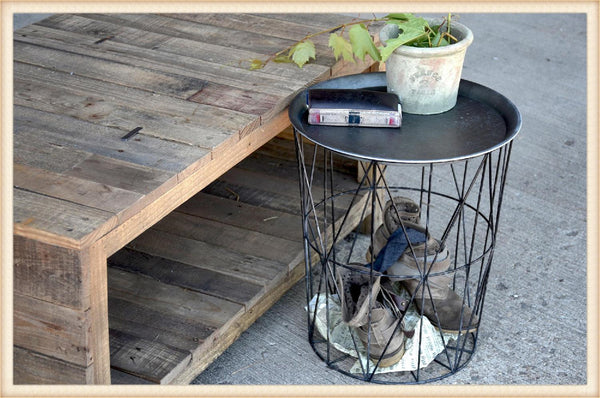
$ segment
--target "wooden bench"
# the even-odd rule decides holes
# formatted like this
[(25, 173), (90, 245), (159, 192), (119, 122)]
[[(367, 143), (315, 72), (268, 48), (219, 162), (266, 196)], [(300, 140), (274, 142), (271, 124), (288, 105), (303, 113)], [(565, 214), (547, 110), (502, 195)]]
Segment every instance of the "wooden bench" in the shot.
[[(376, 68), (368, 61), (356, 63), (336, 62), (328, 52), (300, 70), (295, 65), (271, 63), (263, 70), (251, 71), (238, 63), (241, 59), (264, 58), (310, 33), (348, 19), (329, 14), (312, 15), (146, 14), (56, 15), (14, 32), (14, 384), (188, 383), (304, 274), (296, 168), (286, 107), (296, 92), (317, 81)], [(354, 166), (341, 162), (338, 172), (352, 175)], [(316, 40), (319, 50), (326, 49), (326, 35)]]

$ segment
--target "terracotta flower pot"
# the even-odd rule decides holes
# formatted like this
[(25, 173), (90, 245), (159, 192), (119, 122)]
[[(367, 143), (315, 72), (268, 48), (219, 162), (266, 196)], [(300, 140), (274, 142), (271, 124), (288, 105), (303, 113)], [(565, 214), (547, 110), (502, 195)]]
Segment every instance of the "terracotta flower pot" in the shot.
[[(422, 48), (407, 46), (402, 46), (396, 49), (385, 62), (386, 68), (386, 76), (388, 91), (396, 93), (400, 98), (403, 112), (415, 114), (435, 114), (444, 112), (453, 108), (456, 104), (458, 89), (461, 77), (464, 59), (467, 48), (473, 41), (473, 35), (470, 29), (459, 23), (451, 22), (451, 34), (458, 39), (457, 43), (441, 47)], [(380, 32), (380, 39), (382, 43), (398, 36), (398, 25), (389, 24), (384, 26)], [(442, 20), (428, 20), (431, 26), (439, 24)]]

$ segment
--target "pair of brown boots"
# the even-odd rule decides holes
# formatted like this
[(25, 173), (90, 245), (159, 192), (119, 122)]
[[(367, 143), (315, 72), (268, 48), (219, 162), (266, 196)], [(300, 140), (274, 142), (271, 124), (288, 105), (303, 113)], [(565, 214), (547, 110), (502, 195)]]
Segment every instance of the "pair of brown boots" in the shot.
[[(342, 318), (345, 323), (354, 328), (362, 342), (368, 349), (369, 356), (381, 367), (389, 367), (400, 361), (404, 353), (406, 339), (412, 337), (414, 332), (405, 330), (403, 315), (408, 304), (399, 297), (402, 288), (406, 289), (413, 299), (418, 311), (429, 319), (433, 326), (444, 332), (459, 333), (476, 332), (479, 322), (478, 318), (455, 291), (449, 287), (452, 277), (449, 271), (451, 263), (449, 253), (442, 242), (432, 238), (420, 224), (420, 207), (410, 199), (402, 197), (396, 197), (386, 203), (383, 214), (384, 221), (374, 234), (373, 246), (367, 251), (367, 261), (372, 264), (380, 253), (389, 242), (392, 234), (400, 235), (399, 229), (425, 238), (417, 243), (409, 242), (406, 249), (397, 258), (393, 258), (393, 264), (381, 272), (373, 270), (368, 266), (353, 264), (343, 267), (337, 267), (336, 281), (341, 302)], [(395, 306), (386, 305), (386, 296), (395, 301)]]
[[(375, 232), (373, 247), (367, 254), (367, 260), (371, 261), (370, 252), (376, 258), (383, 248), (388, 244), (388, 240), (392, 234), (400, 229), (407, 232), (411, 230), (425, 237), (425, 241), (415, 244), (410, 244), (393, 265), (388, 268), (385, 272), (393, 285), (401, 284), (413, 298), (418, 311), (427, 317), (434, 326), (444, 332), (459, 333), (476, 332), (479, 322), (478, 318), (459, 295), (449, 286), (452, 279), (452, 273), (448, 271), (451, 264), (449, 252), (442, 242), (432, 238), (420, 224), (420, 207), (410, 199), (403, 197), (395, 197), (386, 203), (383, 214), (383, 223)], [(395, 290), (400, 286), (394, 286)]]

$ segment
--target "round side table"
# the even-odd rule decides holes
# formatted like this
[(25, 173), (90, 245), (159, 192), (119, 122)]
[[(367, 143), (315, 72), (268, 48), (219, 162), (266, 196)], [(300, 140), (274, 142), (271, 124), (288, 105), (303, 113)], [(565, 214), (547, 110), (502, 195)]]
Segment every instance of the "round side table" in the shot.
[[(465, 366), (475, 352), (479, 330), (483, 327), (483, 305), (495, 247), (506, 176), (513, 142), (521, 127), (521, 116), (514, 104), (502, 95), (484, 86), (462, 80), (457, 105), (448, 112), (428, 116), (403, 114), (402, 128), (333, 127), (307, 124), (306, 89), (291, 101), (289, 113), (294, 132), (299, 173), (305, 257), (308, 338), (315, 352), (330, 367), (355, 378), (384, 384), (410, 384), (430, 382), (449, 376)], [(318, 83), (310, 88), (355, 88), (386, 91), (385, 72), (345, 76)], [(393, 172), (400, 173), (401, 186), (389, 185), (386, 176)], [(353, 181), (346, 172), (349, 164), (357, 165)]]

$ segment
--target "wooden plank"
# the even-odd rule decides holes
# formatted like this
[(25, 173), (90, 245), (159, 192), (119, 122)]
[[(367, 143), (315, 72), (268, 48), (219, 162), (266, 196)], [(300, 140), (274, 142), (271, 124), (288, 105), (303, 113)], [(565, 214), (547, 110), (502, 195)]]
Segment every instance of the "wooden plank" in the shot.
[(212, 82), (208, 82), (206, 86), (189, 98), (190, 101), (202, 104), (210, 104), (218, 106), (222, 108), (255, 115), (265, 115), (265, 117), (270, 117), (272, 113), (275, 113), (278, 103), (282, 97), (271, 94), (263, 93), (259, 93), (246, 89), (242, 89)]
[(93, 92), (72, 90), (68, 84), (68, 75), (55, 73), (66, 78), (63, 84), (47, 83), (31, 75), (27, 76), (15, 75), (14, 82), (14, 104), (43, 111), (67, 116), (106, 127), (118, 128), (123, 131), (123, 136), (135, 128), (141, 128), (140, 132), (145, 136), (160, 138), (204, 148), (209, 150), (221, 143), (256, 121), (248, 115), (230, 112), (214, 107), (199, 106), (198, 117), (194, 117), (194, 122), (190, 118), (165, 116), (148, 109), (140, 109), (122, 100), (112, 101), (119, 97), (124, 88), (119, 88), (111, 93), (108, 101)]
[[(312, 25), (313, 18), (321, 16), (315, 14), (305, 15), (304, 18), (291, 19), (284, 21), (264, 15), (243, 13), (244, 14), (214, 13), (170, 13), (159, 15), (170, 18), (174, 18), (197, 23), (259, 34), (266, 34), (284, 39), (297, 41), (309, 34), (313, 34), (324, 29)], [(315, 44), (323, 48), (328, 47), (329, 34), (325, 33), (312, 39)], [(332, 16), (329, 13), (328, 18), (332, 23), (326, 27), (336, 27), (342, 20), (349, 21), (352, 17)]]
[(119, 188), (108, 184), (51, 172), (18, 164), (13, 164), (13, 179), (15, 187), (83, 205), (115, 214), (126, 208), (141, 198), (142, 194)]
[[(28, 238), (67, 248), (77, 248), (101, 237), (116, 226), (116, 217), (111, 213), (19, 189), (13, 189), (13, 210), (14, 234)], [(25, 251), (19, 251), (19, 255), (24, 255), (25, 261), (29, 261)]]
[(202, 80), (190, 77), (167, 73), (160, 73), (152, 70), (109, 61), (96, 57), (82, 55), (70, 52), (60, 51), (41, 46), (15, 41), (14, 46), (14, 60), (39, 66), (84, 76), (153, 92), (185, 99), (201, 89), (204, 84)]
[(210, 152), (205, 149), (150, 137), (141, 137), (125, 141), (120, 138), (127, 132), (119, 129), (100, 126), (94, 124), (69, 117), (40, 111), (16, 105), (13, 112), (15, 129), (14, 136), (21, 135), (20, 139), (25, 140), (35, 137), (68, 148), (72, 148), (140, 165), (167, 171), (173, 173), (182, 171), (191, 164), (198, 162), (197, 167), (210, 158)]
[(54, 384), (66, 384), (70, 385), (81, 384), (86, 384), (88, 371), (86, 368), (79, 366), (37, 353), (15, 346), (13, 349), (13, 382), (15, 385), (36, 384), (41, 384), (45, 385)]
[(110, 360), (108, 310), (108, 284), (106, 254), (101, 243), (97, 242), (84, 250), (81, 255), (84, 263), (89, 269), (89, 276), (83, 280), (83, 284), (85, 291), (89, 298), (89, 307), (86, 312), (89, 319), (89, 327), (86, 332), (87, 344), (93, 363), (90, 367), (91, 371), (90, 379), (87, 381), (91, 384), (110, 384)]
[[(249, 204), (289, 212), (293, 214), (301, 214), (300, 205), (298, 175), (293, 179), (279, 177), (272, 175), (268, 175), (255, 171), (237, 167), (227, 172), (216, 181), (204, 190), (207, 192), (222, 197), (239, 200)], [(353, 193), (357, 186), (354, 178), (335, 172), (333, 191), (337, 193), (349, 191)], [(348, 207), (352, 199), (350, 195), (343, 195), (335, 198), (334, 203), (338, 214), (343, 214), (343, 210)], [(314, 198), (322, 199), (324, 188), (319, 182), (324, 178), (314, 177), (312, 191)], [(328, 185), (328, 196), (332, 193)]]
[[(231, 274), (225, 274), (179, 262), (125, 248), (116, 253), (108, 259), (108, 264), (113, 267), (149, 276), (166, 284), (177, 286), (221, 298), (244, 305), (250, 304), (263, 289), (260, 285), (249, 282)], [(208, 254), (201, 262), (207, 262), (212, 261), (219, 262), (223, 260), (213, 257)]]
[(32, 135), (25, 137), (20, 134), (13, 134), (13, 160), (14, 164), (19, 164), (58, 173), (62, 173), (93, 154), (72, 148), (65, 147), (63, 144), (48, 142), (38, 135)]
[(139, 199), (126, 206), (121, 206), (116, 213), (119, 224), (134, 216), (142, 209), (158, 198), (166, 191), (172, 188), (176, 183), (177, 178), (164, 171), (117, 160), (97, 155), (93, 155), (66, 171), (66, 175), (94, 182), (103, 186), (113, 186), (117, 189), (134, 192), (140, 195)]
[(171, 177), (170, 173), (160, 170), (134, 164), (113, 159), (96, 155), (92, 155), (66, 172), (66, 175), (88, 180), (107, 185), (111, 185), (117, 188), (141, 194), (146, 194), (164, 185)]
[(188, 384), (203, 370), (233, 343), (239, 336), (246, 329), (268, 309), (292, 286), (304, 275), (304, 269), (303, 264), (295, 267), (288, 277), (279, 284), (275, 286), (264, 295), (260, 299), (255, 305), (246, 312), (237, 317), (231, 319), (229, 323), (215, 333), (208, 339), (193, 353), (192, 360), (188, 366), (172, 381), (172, 384)]
[[(175, 37), (199, 41), (207, 41), (228, 48), (247, 50), (267, 55), (273, 54), (294, 44), (302, 36), (295, 40), (284, 39), (270, 35), (270, 30), (258, 33), (196, 23), (179, 19), (169, 18), (161, 15), (135, 14), (86, 14), (85, 17), (127, 26), (146, 31), (160, 33)], [(331, 55), (322, 59), (323, 64), (330, 65), (334, 63)], [(243, 37), (243, 40), (231, 40), (236, 37)]]
[(15, 293), (37, 298), (45, 301), (76, 309), (85, 309), (86, 304), (82, 299), (81, 281), (84, 275), (81, 266), (80, 259), (76, 251), (46, 244), (16, 235), (13, 237), (14, 253), (14, 284), (13, 288)]
[[(337, 26), (341, 24), (346, 23), (354, 19), (354, 17), (331, 13), (299, 13), (296, 12), (292, 13), (250, 13), (251, 15), (255, 15), (260, 17), (282, 21), (286, 23), (296, 23), (300, 22), (306, 25), (309, 30), (309, 33), (314, 33), (320, 29), (325, 29)], [(372, 14), (368, 14), (368, 19)]]
[[(175, 63), (182, 56), (221, 65), (240, 68), (247, 72), (249, 68), (249, 60), (257, 58), (266, 58), (265, 54), (239, 48), (234, 50), (224, 51), (224, 46), (203, 40), (189, 39), (167, 35), (162, 32), (151, 32), (132, 28), (123, 24), (91, 19), (84, 15), (70, 15), (56, 15), (28, 27), (22, 28), (15, 32), (15, 37), (31, 36), (35, 37), (48, 36), (51, 30), (54, 37), (58, 37), (66, 43), (79, 44), (94, 44), (101, 52), (105, 49), (110, 49), (110, 52), (136, 54), (139, 50), (134, 47), (152, 50), (151, 58), (154, 54), (160, 57), (168, 54), (175, 59)], [(282, 78), (292, 78), (308, 81), (313, 78), (315, 73), (326, 73), (330, 67), (310, 63), (300, 70), (281, 63), (271, 63), (264, 68), (254, 72), (270, 78), (276, 76)], [(267, 34), (273, 34), (270, 30)]]
[[(127, 246), (136, 251), (198, 267), (223, 274), (227, 277), (233, 275), (240, 280), (263, 286), (287, 274), (287, 265), (280, 261), (269, 260), (249, 254), (243, 254), (233, 251), (230, 247), (215, 246), (205, 242), (189, 238), (180, 232), (173, 234), (158, 230), (150, 229), (142, 234)], [(198, 218), (176, 213), (177, 218), (193, 223)], [(213, 235), (217, 231), (210, 231)], [(170, 214), (166, 219), (172, 218)], [(199, 225), (193, 224), (194, 228)], [(268, 237), (263, 235), (263, 239)]]
[[(207, 186), (203, 191), (204, 193), (240, 202), (254, 206), (257, 208), (296, 215), (301, 215), (300, 201), (296, 199), (292, 199), (289, 195), (274, 193), (273, 194), (255, 190), (252, 186), (239, 185), (222, 179), (220, 179)], [(263, 219), (274, 217), (280, 217), (277, 215), (272, 215)]]
[(111, 357), (111, 365), (114, 369), (140, 377), (159, 384), (166, 384), (171, 381), (181, 368), (185, 367), (191, 358), (191, 354), (187, 351), (182, 350), (152, 341), (150, 341), (121, 332), (111, 330), (110, 335)]
[(115, 369), (111, 369), (111, 385), (132, 385), (155, 384), (145, 379), (131, 375), (127, 373), (119, 371)]
[(86, 367), (90, 365), (93, 359), (88, 349), (86, 336), (89, 325), (89, 321), (83, 310), (77, 310), (57, 305), (41, 300), (14, 293), (14, 322), (13, 326), (14, 336), (13, 344), (22, 348), (70, 363)]
[(270, 209), (263, 208), (232, 200), (222, 198), (202, 192), (196, 195), (191, 199), (180, 206), (177, 211), (183, 213), (205, 218), (246, 229), (263, 233), (294, 241), (301, 241), (302, 237), (301, 224), (300, 216)]
[(216, 329), (226, 324), (229, 320), (237, 317), (246, 310), (243, 306), (227, 300), (175, 286), (169, 285), (141, 274), (135, 274), (119, 269), (108, 267), (108, 283), (111, 300), (115, 298), (131, 302), (143, 308), (178, 317), (193, 324), (198, 323)]
[[(15, 290), (15, 343), (25, 348), (82, 366), (85, 383), (110, 384), (108, 345), (108, 320), (107, 309), (103, 299), (106, 295), (106, 274), (105, 258), (96, 245), (82, 252), (51, 246), (15, 235), (15, 271), (14, 276)], [(57, 380), (61, 377), (55, 374)]]
[(111, 330), (115, 330), (146, 339), (182, 349), (191, 351), (215, 331), (214, 327), (205, 325), (200, 322), (180, 317), (171, 313), (157, 311), (153, 309), (139, 305), (134, 302), (113, 297), (109, 289), (109, 326)]
[[(322, 75), (329, 75), (329, 66), (313, 65), (301, 69), (291, 65), (266, 68), (252, 72), (246, 59), (267, 57), (254, 53), (242, 54), (217, 45), (203, 42), (164, 36), (165, 43), (149, 50), (135, 40), (119, 36), (120, 26), (106, 23), (104, 28), (115, 31), (111, 39), (98, 44), (93, 32), (81, 32), (87, 34), (67, 33), (58, 29), (70, 29), (69, 26), (58, 25), (51, 27), (33, 25), (16, 33), (15, 40), (21, 42), (74, 53), (84, 56), (100, 57), (103, 59), (168, 74), (173, 74), (202, 80), (206, 83), (211, 82), (242, 89), (252, 87), (252, 91), (279, 97), (287, 96), (300, 87), (299, 82), (314, 82)], [(70, 19), (79, 19), (77, 15)]]
[[(178, 140), (189, 145), (212, 148), (223, 140), (245, 128), (250, 128), (257, 123), (257, 118), (238, 112), (229, 112), (212, 105), (198, 105), (185, 100), (166, 96), (160, 96), (148, 91), (125, 87), (119, 85), (26, 64), (14, 62), (15, 92), (17, 103), (43, 110), (62, 109), (73, 117), (94, 122), (99, 122), (107, 118), (105, 125), (118, 127), (125, 131), (131, 131), (133, 121), (142, 128), (137, 137), (146, 135)], [(40, 95), (37, 91), (44, 87), (52, 93), (58, 91), (57, 98)], [(179, 130), (174, 132), (155, 123), (165, 123), (164, 120), (170, 121), (170, 125)], [(32, 97), (41, 98), (46, 103), (36, 104)], [(198, 134), (198, 126), (207, 126), (202, 130), (204, 134)], [(62, 101), (57, 100), (62, 97), (66, 98)], [(194, 135), (189, 129), (195, 129)], [(114, 111), (121, 114), (115, 116)]]
[[(44, 27), (60, 29), (71, 34), (77, 33), (80, 34), (88, 34), (93, 37), (93, 42), (100, 44), (113, 39), (117, 36), (127, 37), (129, 40), (134, 41), (141, 47), (149, 49), (167, 40), (168, 36), (140, 30), (131, 27), (127, 24), (113, 24), (109, 27), (104, 23), (80, 16), (72, 14), (55, 14), (32, 25), (33, 29)], [(20, 32), (26, 28), (22, 28), (17, 31)]]
[[(214, 221), (177, 212), (173, 212), (153, 226), (151, 230), (158, 230), (219, 246), (240, 253), (259, 257), (288, 264), (294, 261), (297, 256), (303, 249), (302, 243), (293, 241), (259, 231), (253, 231), (240, 227), (224, 224), (218, 221)], [(269, 224), (265, 223), (265, 229), (269, 229)], [(262, 261), (261, 266), (267, 263)]]

